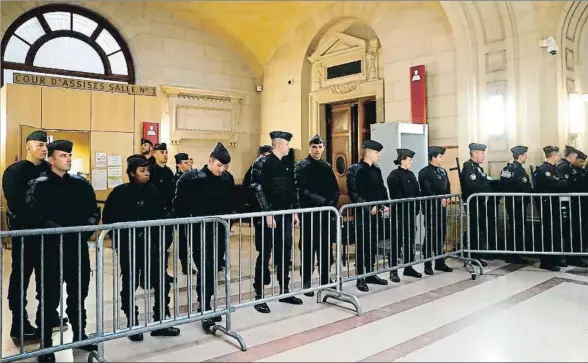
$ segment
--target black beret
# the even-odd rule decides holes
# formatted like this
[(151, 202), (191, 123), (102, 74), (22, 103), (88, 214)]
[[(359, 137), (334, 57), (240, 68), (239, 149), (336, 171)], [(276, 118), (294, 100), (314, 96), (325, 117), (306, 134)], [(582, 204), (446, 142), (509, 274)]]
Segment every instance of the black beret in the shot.
[(556, 153), (559, 152), (559, 147), (555, 146), (547, 146), (543, 148), (544, 153), (547, 158), (551, 153), (556, 152)]
[(267, 153), (272, 151), (272, 146), (268, 145), (260, 145), (258, 148), (258, 154), (262, 154)]
[(145, 144), (149, 144), (149, 145), (153, 146), (153, 144), (150, 140), (142, 138), (141, 141), (141, 145)]
[(585, 153), (581, 151), (577, 150), (578, 152), (578, 154), (577, 159), (584, 160), (586, 160), (587, 157)]
[(272, 140), (277, 139), (283, 139), (289, 142), (291, 140), (293, 136), (291, 133), (282, 131), (271, 131), (269, 135)]
[(572, 153), (578, 153), (578, 150), (574, 147), (567, 145), (566, 144), (564, 153), (567, 155), (571, 154)]
[(409, 149), (405, 149), (403, 148), (401, 149), (397, 149), (398, 156), (399, 158), (404, 157), (414, 158), (415, 152)]
[(510, 150), (515, 158), (527, 152), (528, 151), (528, 147), (519, 145), (512, 148)]
[(48, 142), (47, 141), (47, 134), (45, 131), (39, 130), (41, 131), (35, 131), (29, 134), (26, 138), (25, 142), (32, 141)]
[(486, 145), (477, 143), (473, 143), (469, 144), (469, 150), (472, 151), (485, 151), (487, 147)]
[(67, 153), (71, 153), (73, 148), (73, 143), (67, 140), (57, 140), (47, 144), (48, 153), (51, 154), (55, 151), (62, 151)]
[(446, 149), (442, 147), (434, 146), (432, 146), (428, 148), (428, 155), (430, 159), (439, 155), (444, 155), (446, 151)]
[(167, 147), (166, 143), (159, 143), (154, 146), (154, 150), (165, 151), (167, 151)]
[(313, 144), (317, 145), (320, 144), (324, 144), (324, 140), (317, 134), (311, 138), (309, 144)]
[(148, 166), (148, 162), (147, 158), (143, 155), (139, 154), (135, 154), (130, 156), (127, 158), (127, 171), (131, 172), (135, 172), (138, 167), (144, 167)]
[(383, 149), (383, 145), (376, 141), (370, 140), (364, 140), (363, 143), (363, 148), (368, 149), (374, 150), (379, 152)]
[(212, 152), (210, 156), (221, 162), (222, 164), (226, 165), (230, 163), (231, 159), (230, 155), (228, 151), (224, 146), (223, 144), (219, 142), (216, 146), (214, 150)]
[(184, 153), (179, 153), (175, 155), (175, 160), (177, 165), (178, 164), (182, 161), (187, 160), (185, 161), (189, 160), (189, 158), (188, 154)]

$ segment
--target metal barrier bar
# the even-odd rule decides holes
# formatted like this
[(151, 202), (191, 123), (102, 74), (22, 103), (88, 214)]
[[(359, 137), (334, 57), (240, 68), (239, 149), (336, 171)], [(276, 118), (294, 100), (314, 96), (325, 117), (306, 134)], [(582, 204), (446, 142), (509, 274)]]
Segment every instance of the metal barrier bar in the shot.
[(588, 211), (588, 193), (478, 193), (470, 196), (466, 201), (468, 220), (467, 245), (466, 250), (469, 255), (485, 255), (489, 257), (502, 256), (509, 256), (518, 260), (525, 256), (540, 257), (542, 267), (550, 268), (565, 265), (556, 258), (566, 256), (569, 264), (585, 267), (588, 265), (582, 258), (588, 258), (588, 250), (584, 242), (588, 234), (588, 226), (582, 224), (582, 219)]
[[(325, 302), (332, 299), (351, 304), (357, 313), (361, 313), (360, 303), (356, 297), (342, 291), (340, 263), (336, 263), (334, 274), (331, 267), (334, 262), (340, 261), (341, 252), (340, 243), (340, 216), (336, 208), (328, 207), (320, 208), (300, 209), (217, 216), (226, 220), (231, 224), (236, 224), (236, 242), (238, 262), (236, 268), (238, 291), (233, 308), (238, 309), (253, 306), (260, 312), (269, 312), (268, 302), (277, 300), (297, 305), (303, 303), (295, 296), (302, 294), (309, 296), (317, 294), (317, 302)], [(315, 257), (318, 262), (319, 282), (315, 284), (313, 275)], [(336, 244), (336, 257), (331, 256), (332, 244)], [(293, 248), (296, 242), (299, 249)], [(246, 222), (250, 227), (245, 227)], [(227, 256), (231, 253), (228, 249)]]
[[(222, 219), (211, 217), (202, 217), (90, 226), (0, 232), (0, 238), (8, 236), (21, 240), (20, 247), (15, 253), (19, 254), (22, 262), (25, 256), (24, 248), (40, 240), (40, 267), (39, 278), (41, 307), (38, 319), (41, 347), (32, 351), (25, 351), (24, 330), (25, 311), (23, 307), (26, 292), (23, 286), (24, 264), (20, 263), (20, 290), (17, 294), (21, 307), (16, 318), (20, 320), (18, 351), (6, 354), (6, 346), (1, 346), (0, 362), (8, 362), (41, 356), (65, 350), (99, 345), (90, 352), (89, 360), (104, 361), (104, 342), (110, 340), (169, 328), (201, 320), (204, 328), (214, 333), (220, 331), (236, 339), (242, 350), (246, 349), (243, 339), (231, 330), (230, 314), (233, 310), (231, 304), (230, 269), (226, 268), (224, 297), (220, 294), (218, 273), (212, 286), (204, 286), (206, 295), (215, 296), (214, 308), (203, 305), (198, 314), (193, 314), (191, 304), (187, 306), (187, 313), (180, 312), (179, 280), (176, 280), (173, 293), (174, 303), (173, 315), (169, 312), (167, 300), (171, 299), (171, 293), (167, 293), (165, 253), (166, 247), (166, 239), (173, 227), (198, 224), (215, 233), (198, 239), (197, 243), (205, 254), (206, 248), (213, 248), (215, 256), (221, 244), (229, 251), (229, 224)], [(91, 234), (101, 230), (95, 249), (96, 269), (96, 313), (95, 332), (91, 333), (93, 321), (86, 327), (84, 323), (86, 314), (84, 304), (91, 281), (90, 274), (91, 258), (87, 242)], [(121, 244), (126, 235), (126, 248), (133, 251), (126, 260), (131, 270), (119, 269), (123, 274), (127, 273), (131, 284), (129, 304), (119, 305), (117, 296), (119, 283), (117, 253), (123, 251)], [(153, 319), (147, 317), (144, 324), (136, 327), (135, 307), (138, 300), (135, 290), (142, 280), (143, 284), (146, 313), (150, 305), (150, 286), (160, 287), (155, 296), (156, 307)], [(107, 273), (104, 266), (105, 254), (104, 241), (109, 231), (113, 242), (113, 295), (110, 303), (106, 302), (104, 290)], [(64, 342), (63, 332), (67, 325), (63, 315), (64, 300), (67, 304), (67, 311), (74, 334), (74, 342)], [(129, 308), (129, 326), (125, 329), (119, 329), (118, 306)], [(105, 308), (112, 308), (113, 324), (105, 324)], [(58, 329), (60, 338), (51, 345), (51, 329)], [(141, 250), (140, 241), (143, 245), (145, 258), (138, 259), (135, 252)], [(213, 260), (205, 260), (215, 268), (218, 259), (217, 255)], [(66, 283), (68, 296), (65, 300), (62, 285)], [(177, 259), (173, 259), (172, 271), (177, 271)], [(225, 315), (226, 325), (218, 324)], [(143, 267), (141, 277), (137, 272), (139, 266)], [(192, 287), (189, 280), (186, 290), (191, 291)], [(89, 336), (84, 340), (86, 331)], [(149, 277), (151, 272), (157, 275)], [(226, 265), (230, 266), (229, 258)], [(53, 320), (53, 313), (57, 321)]]
[[(356, 281), (361, 292), (367, 290), (359, 286), (365, 280), (386, 272), (393, 273), (402, 268), (409, 268), (417, 264), (426, 263), (447, 258), (452, 258), (464, 261), (473, 279), (477, 276), (473, 264), (478, 265), (480, 263), (463, 255), (463, 237), (461, 233), (456, 233), (453, 237), (455, 241), (455, 248), (449, 252), (438, 252), (425, 257), (427, 251), (420, 250), (419, 257), (413, 253), (418, 235), (423, 244), (423, 228), (426, 239), (426, 228), (434, 230), (429, 235), (429, 239), (435, 240), (434, 235), (439, 235), (435, 243), (445, 246), (447, 238), (441, 238), (447, 231), (444, 223), (433, 226), (436, 217), (439, 222), (451, 220), (457, 231), (462, 224), (463, 214), (460, 195), (452, 195), (435, 196), (350, 204), (341, 207), (339, 212), (345, 224), (344, 228), (346, 233), (341, 240), (348, 246), (355, 243), (355, 259), (354, 263), (356, 270), (352, 271), (351, 261), (348, 254), (341, 260), (347, 265), (346, 274), (342, 278), (342, 282)], [(434, 211), (433, 207), (438, 204), (443, 212)], [(403, 257), (403, 263), (398, 263), (397, 258)], [(385, 283), (377, 280), (372, 283), (384, 284)], [(426, 217), (433, 217), (428, 223)], [(383, 260), (375, 258), (378, 254)]]

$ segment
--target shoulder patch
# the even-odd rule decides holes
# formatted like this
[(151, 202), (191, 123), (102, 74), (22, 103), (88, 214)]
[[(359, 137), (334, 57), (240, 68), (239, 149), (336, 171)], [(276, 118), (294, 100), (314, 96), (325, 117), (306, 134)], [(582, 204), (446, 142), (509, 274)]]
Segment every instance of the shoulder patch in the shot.
[(512, 177), (512, 173), (511, 172), (507, 170), (503, 170), (501, 173), (501, 177), (506, 178), (510, 178)]
[(521, 179), (523, 183), (528, 183), (528, 178), (526, 177), (524, 177)]
[(48, 178), (49, 177), (41, 175), (43, 176), (40, 176), (32, 181), (32, 182), (36, 183), (40, 183), (44, 182), (48, 180)]
[(548, 171), (546, 171), (545, 174), (547, 177), (551, 177), (553, 175)]
[(470, 174), (469, 178), (472, 180), (476, 180), (477, 178), (476, 174), (472, 173), (473, 174)]

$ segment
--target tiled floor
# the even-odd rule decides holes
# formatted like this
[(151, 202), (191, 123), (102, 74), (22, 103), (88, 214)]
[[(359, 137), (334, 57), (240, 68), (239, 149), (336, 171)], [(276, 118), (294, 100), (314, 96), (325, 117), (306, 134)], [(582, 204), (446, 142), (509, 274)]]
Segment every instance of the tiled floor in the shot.
[[(399, 284), (371, 287), (370, 293), (359, 293), (352, 284), (344, 286), (345, 291), (359, 296), (364, 314), (358, 316), (341, 306), (316, 303), (316, 298), (301, 296), (304, 302), (301, 307), (275, 302), (270, 303), (272, 314), (262, 315), (250, 307), (239, 309), (232, 315), (232, 330), (241, 335), (248, 347), (247, 352), (241, 352), (234, 340), (219, 333), (215, 336), (205, 334), (198, 322), (180, 326), (182, 333), (178, 338), (154, 338), (147, 335), (142, 343), (134, 343), (124, 338), (105, 343), (105, 359), (111, 361), (412, 361), (588, 361), (588, 278), (585, 270), (568, 269), (568, 273), (549, 273), (532, 266), (508, 265), (495, 260), (486, 270), (486, 274), (473, 281), (459, 262), (449, 262), (457, 269), (452, 273), (439, 273), (419, 280), (407, 277)], [(9, 313), (3, 303), (3, 355), (13, 352), (14, 344), (8, 337)], [(58, 353), (58, 361), (87, 361), (87, 354), (71, 350)], [(105, 299), (113, 302), (112, 286), (105, 286)], [(178, 296), (178, 306), (186, 305), (187, 292)], [(238, 284), (232, 283), (233, 301), (238, 300)], [(3, 282), (3, 302), (5, 302), (7, 274)], [(64, 341), (69, 341), (71, 331), (64, 334)], [(112, 316), (113, 310), (111, 306), (104, 314)], [(95, 303), (88, 300), (89, 307)]]

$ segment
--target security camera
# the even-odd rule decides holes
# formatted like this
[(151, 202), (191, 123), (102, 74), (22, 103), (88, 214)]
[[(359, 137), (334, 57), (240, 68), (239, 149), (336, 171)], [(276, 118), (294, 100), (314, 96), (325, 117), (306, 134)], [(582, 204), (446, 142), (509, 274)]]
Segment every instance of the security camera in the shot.
[(289, 80), (288, 81), (288, 85), (291, 85), (295, 82), (293, 81), (295, 80), (291, 79)]
[(550, 37), (540, 40), (539, 45), (541, 47), (546, 48), (548, 53), (554, 56), (556, 55), (559, 49), (559, 48), (554, 37), (550, 36)]

